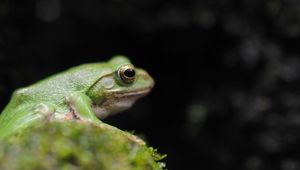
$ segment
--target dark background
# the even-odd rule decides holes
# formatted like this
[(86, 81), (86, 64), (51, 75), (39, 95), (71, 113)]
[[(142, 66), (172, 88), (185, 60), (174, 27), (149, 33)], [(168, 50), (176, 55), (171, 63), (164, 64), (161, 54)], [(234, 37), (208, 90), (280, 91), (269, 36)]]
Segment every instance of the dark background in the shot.
[(19, 87), (25, 86), (52, 74), (83, 63), (104, 61), (116, 54), (123, 54), (129, 56), (134, 64), (147, 70), (156, 79), (156, 86), (151, 94), (137, 103), (133, 108), (126, 112), (104, 120), (124, 130), (132, 130), (145, 136), (149, 144), (168, 156), (165, 160), (168, 169), (235, 170), (296, 170), (300, 169), (300, 91), (299, 87), (300, 75), (299, 45), (300, 41), (300, 0), (187, 0), (183, 1), (175, 0), (82, 0), (30, 0), (26, 1), (2, 0), (0, 4), (0, 107), (4, 107), (8, 101), (13, 90)]

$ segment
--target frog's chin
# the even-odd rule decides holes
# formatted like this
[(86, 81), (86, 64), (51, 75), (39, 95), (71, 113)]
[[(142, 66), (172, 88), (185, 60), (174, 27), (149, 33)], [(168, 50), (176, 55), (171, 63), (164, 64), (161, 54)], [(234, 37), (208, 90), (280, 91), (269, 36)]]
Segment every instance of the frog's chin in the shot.
[(148, 94), (151, 90), (152, 89), (147, 89), (143, 90), (127, 92), (115, 92), (110, 94), (111, 97), (107, 98), (105, 98), (103, 102), (100, 104), (93, 104), (92, 107), (93, 110), (96, 115), (99, 119), (102, 119), (110, 115), (121, 112), (128, 109), (129, 108), (140, 98)]

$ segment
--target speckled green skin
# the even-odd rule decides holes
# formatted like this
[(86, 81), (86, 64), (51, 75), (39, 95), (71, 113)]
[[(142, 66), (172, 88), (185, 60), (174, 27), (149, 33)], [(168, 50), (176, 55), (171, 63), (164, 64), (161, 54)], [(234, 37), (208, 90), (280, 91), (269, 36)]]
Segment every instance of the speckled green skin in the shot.
[[(123, 64), (131, 64), (127, 58), (122, 56), (116, 56), (107, 62), (86, 64), (75, 67), (49, 77), (34, 84), (24, 88), (19, 89), (14, 92), (10, 101), (3, 111), (0, 116), (0, 139), (8, 136), (18, 130), (33, 124), (55, 119), (62, 120), (74, 119), (82, 121), (91, 121), (97, 123), (101, 123), (92, 107), (93, 105), (98, 107), (103, 110), (104, 104), (105, 102), (105, 113), (109, 113), (114, 108), (113, 104), (121, 99), (116, 100), (116, 94), (122, 94), (123, 100), (135, 100), (139, 97), (134, 98), (126, 96), (127, 92), (131, 97), (135, 94), (142, 96), (153, 87), (154, 83), (153, 79), (142, 69), (135, 69), (136, 73), (135, 81), (130, 84), (126, 84), (117, 76), (116, 72)], [(102, 78), (110, 79), (109, 83), (113, 82), (109, 88), (104, 88)], [(123, 108), (116, 111), (123, 110)]]

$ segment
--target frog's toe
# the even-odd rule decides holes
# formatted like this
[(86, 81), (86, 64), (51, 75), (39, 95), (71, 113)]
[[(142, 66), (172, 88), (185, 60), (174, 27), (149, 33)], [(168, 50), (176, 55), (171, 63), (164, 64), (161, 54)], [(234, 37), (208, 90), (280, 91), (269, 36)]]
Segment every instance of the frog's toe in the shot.
[(44, 103), (40, 103), (36, 105), (35, 105), (33, 109), (34, 113), (37, 114), (41, 115), (41, 116), (45, 117), (49, 120), (53, 119), (54, 117), (55, 109), (52, 105)]

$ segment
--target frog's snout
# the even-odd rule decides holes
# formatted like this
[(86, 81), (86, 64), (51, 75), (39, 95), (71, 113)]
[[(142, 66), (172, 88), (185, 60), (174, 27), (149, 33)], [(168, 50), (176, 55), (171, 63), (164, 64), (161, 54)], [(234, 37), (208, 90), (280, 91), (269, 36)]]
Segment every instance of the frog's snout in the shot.
[(154, 80), (147, 71), (143, 70), (140, 70), (138, 73), (138, 75), (142, 80), (143, 81), (147, 84), (147, 88), (151, 89), (155, 86), (155, 82)]

